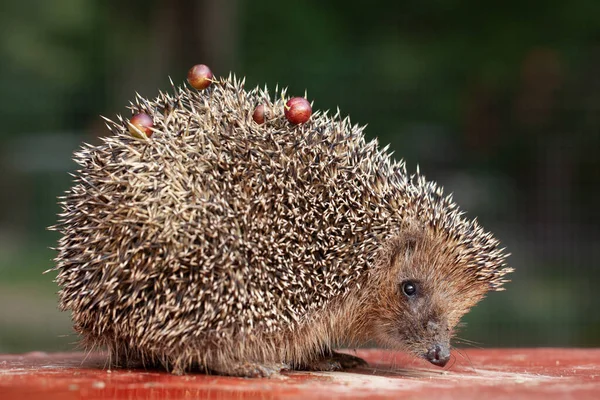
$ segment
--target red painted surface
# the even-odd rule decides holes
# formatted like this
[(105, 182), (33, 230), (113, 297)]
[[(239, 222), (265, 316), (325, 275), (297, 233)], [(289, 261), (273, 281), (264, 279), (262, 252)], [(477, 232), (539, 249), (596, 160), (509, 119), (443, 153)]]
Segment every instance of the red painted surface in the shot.
[(517, 398), (538, 399), (600, 399), (600, 349), (513, 349), (508, 350), (461, 350), (462, 355), (454, 352), (455, 360), (444, 369), (432, 368), (425, 362), (403, 354), (378, 350), (360, 350), (355, 353), (370, 362), (372, 366), (346, 372), (318, 373), (291, 372), (279, 379), (248, 379), (190, 374), (183, 376), (174, 376), (164, 372), (120, 369), (106, 370), (105, 359), (101, 354), (64, 353), (60, 354), (30, 353), (22, 355), (0, 355), (0, 400), (41, 399), (232, 399), (395, 399), (410, 398), (443, 400), (452, 398), (467, 399), (513, 399)]

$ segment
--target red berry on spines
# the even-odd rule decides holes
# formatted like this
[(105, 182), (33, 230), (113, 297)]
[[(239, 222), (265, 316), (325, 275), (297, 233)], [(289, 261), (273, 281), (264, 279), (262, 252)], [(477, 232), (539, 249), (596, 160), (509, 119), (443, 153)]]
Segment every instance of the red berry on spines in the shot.
[(197, 64), (192, 67), (188, 72), (187, 77), (188, 83), (197, 90), (201, 90), (205, 89), (210, 86), (213, 81), (213, 74), (209, 67), (203, 64)]
[(264, 123), (265, 121), (265, 107), (262, 103), (255, 108), (252, 117), (255, 122), (260, 125)]
[(312, 109), (310, 104), (306, 98), (300, 97), (294, 97), (287, 101), (286, 105), (284, 106), (284, 110), (285, 116), (289, 122), (295, 125), (301, 124), (306, 122), (309, 120), (312, 113)]
[(145, 113), (141, 112), (134, 115), (130, 120), (128, 126), (129, 131), (132, 135), (136, 137), (141, 137), (148, 138), (153, 134), (152, 128), (154, 124), (152, 117)]

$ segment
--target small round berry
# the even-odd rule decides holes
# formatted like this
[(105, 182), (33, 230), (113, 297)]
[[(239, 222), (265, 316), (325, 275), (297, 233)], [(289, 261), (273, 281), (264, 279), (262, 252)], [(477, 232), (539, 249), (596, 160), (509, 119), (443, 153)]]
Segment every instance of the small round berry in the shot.
[(284, 112), (286, 117), (289, 122), (295, 125), (304, 123), (308, 121), (312, 113), (312, 109), (310, 104), (305, 98), (301, 97), (296, 97), (289, 99), (284, 108)]
[(153, 127), (153, 120), (148, 114), (144, 113), (138, 113), (131, 118), (129, 124), (129, 131), (133, 136), (140, 137), (140, 134), (142, 134), (146, 137), (150, 137), (153, 132), (151, 128)]
[(255, 122), (260, 125), (264, 123), (265, 121), (265, 109), (264, 105), (261, 104), (256, 107), (253, 113), (252, 117)]
[(187, 79), (189, 84), (196, 89), (201, 90), (206, 89), (212, 82), (213, 76), (212, 72), (209, 67), (203, 64), (194, 65), (188, 72)]

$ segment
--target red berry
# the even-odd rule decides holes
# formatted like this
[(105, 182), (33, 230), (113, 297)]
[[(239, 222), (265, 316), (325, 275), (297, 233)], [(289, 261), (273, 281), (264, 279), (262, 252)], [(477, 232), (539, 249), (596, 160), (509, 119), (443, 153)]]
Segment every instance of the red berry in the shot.
[(312, 109), (310, 104), (305, 98), (301, 97), (296, 97), (289, 99), (284, 108), (284, 112), (286, 117), (289, 122), (295, 125), (304, 123), (308, 121), (312, 113)]
[(135, 114), (130, 120), (129, 127), (129, 132), (136, 137), (140, 137), (140, 132), (146, 137), (150, 137), (153, 132), (151, 128), (153, 127), (153, 121), (151, 117), (147, 114), (143, 113)]
[(254, 111), (252, 117), (255, 122), (260, 125), (264, 123), (265, 121), (265, 109), (264, 105), (260, 104), (262, 105), (257, 106)]
[(189, 70), (187, 75), (187, 79), (190, 85), (196, 89), (201, 90), (206, 89), (212, 83), (213, 75), (209, 67), (203, 64), (199, 64), (194, 66)]

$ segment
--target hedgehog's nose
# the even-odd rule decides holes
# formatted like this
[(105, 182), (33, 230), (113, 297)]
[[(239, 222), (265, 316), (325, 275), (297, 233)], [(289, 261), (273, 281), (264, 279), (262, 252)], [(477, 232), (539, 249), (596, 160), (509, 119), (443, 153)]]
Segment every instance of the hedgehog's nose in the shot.
[(433, 364), (441, 367), (445, 366), (450, 358), (450, 352), (449, 347), (444, 345), (436, 344), (431, 348), (427, 351), (425, 358)]

